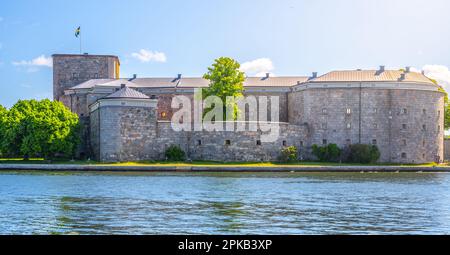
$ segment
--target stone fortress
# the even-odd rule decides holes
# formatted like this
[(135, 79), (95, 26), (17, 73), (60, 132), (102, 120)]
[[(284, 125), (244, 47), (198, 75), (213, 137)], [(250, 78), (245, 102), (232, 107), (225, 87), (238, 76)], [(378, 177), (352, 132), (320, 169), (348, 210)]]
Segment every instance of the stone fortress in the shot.
[(442, 161), (444, 154), (444, 95), (436, 84), (424, 75), (410, 70), (387, 70), (382, 66), (376, 70), (335, 71), (319, 76), (315, 73), (310, 76), (284, 77), (248, 77), (244, 83), (245, 95), (264, 96), (279, 96), (280, 134), (278, 141), (271, 143), (261, 143), (261, 131), (231, 132), (209, 132), (205, 131), (173, 132), (170, 121), (174, 112), (171, 106), (172, 98), (177, 95), (185, 95), (193, 99), (194, 88), (208, 87), (208, 81), (201, 78), (191, 78), (180, 75), (168, 78), (120, 78), (120, 62), (117, 56), (55, 54), (53, 58), (54, 66), (54, 99), (62, 102), (74, 112), (78, 114), (83, 125), (81, 156), (89, 157), (106, 162), (146, 160), (164, 160), (166, 148), (172, 145), (179, 145), (191, 160), (238, 161), (276, 161), (283, 146), (296, 146), (299, 150), (299, 158), (309, 159), (312, 144), (323, 145), (334, 143), (341, 147), (357, 143), (378, 145), (381, 153), (380, 163), (421, 163)]

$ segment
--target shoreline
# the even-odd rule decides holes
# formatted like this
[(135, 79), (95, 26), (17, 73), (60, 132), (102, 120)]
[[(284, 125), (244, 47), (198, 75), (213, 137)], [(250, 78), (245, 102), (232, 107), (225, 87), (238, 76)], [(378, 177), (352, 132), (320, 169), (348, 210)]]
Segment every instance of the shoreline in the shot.
[(89, 172), (222, 172), (226, 173), (235, 172), (237, 173), (242, 172), (257, 173), (272, 172), (276, 173), (283, 172), (326, 173), (355, 173), (362, 172), (373, 173), (377, 172), (382, 173), (450, 173), (450, 167), (438, 166), (222, 166), (218, 165), (214, 166), (155, 166), (135, 165), (131, 166), (97, 165), (52, 164), (0, 164), (0, 172), (13, 171), (40, 171), (61, 172), (66, 171)]

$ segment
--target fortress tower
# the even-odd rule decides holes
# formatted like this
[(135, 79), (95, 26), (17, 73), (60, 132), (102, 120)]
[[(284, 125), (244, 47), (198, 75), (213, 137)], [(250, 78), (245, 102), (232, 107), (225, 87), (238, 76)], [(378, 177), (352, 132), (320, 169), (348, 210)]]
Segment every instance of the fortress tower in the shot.
[(64, 90), (89, 80), (94, 79), (118, 79), (120, 72), (120, 62), (118, 56), (106, 55), (92, 55), (86, 54), (82, 55), (66, 54), (56, 54), (52, 56), (53, 58), (53, 95), (55, 100), (61, 101), (67, 105), (65, 101), (62, 97), (64, 94)]

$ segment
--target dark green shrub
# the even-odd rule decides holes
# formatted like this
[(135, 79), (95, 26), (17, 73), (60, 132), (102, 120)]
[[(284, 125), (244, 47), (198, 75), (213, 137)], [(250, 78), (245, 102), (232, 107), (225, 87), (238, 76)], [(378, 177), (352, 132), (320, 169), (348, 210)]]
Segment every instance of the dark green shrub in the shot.
[(285, 162), (292, 162), (297, 160), (298, 151), (296, 147), (295, 146), (292, 146), (288, 147), (284, 147), (281, 151), (280, 161)]
[(338, 162), (340, 159), (341, 153), (341, 149), (335, 144), (330, 144), (322, 147), (317, 145), (313, 145), (312, 148), (313, 155), (317, 157), (319, 161), (324, 162)]
[(348, 150), (350, 151), (350, 155), (345, 159), (342, 160), (349, 163), (359, 163), (364, 164), (375, 163), (379, 160), (380, 156), (380, 152), (377, 146), (373, 145), (361, 144), (356, 144), (348, 146)]
[(170, 161), (185, 161), (186, 157), (186, 155), (184, 151), (178, 146), (173, 145), (166, 149), (165, 154), (167, 160)]

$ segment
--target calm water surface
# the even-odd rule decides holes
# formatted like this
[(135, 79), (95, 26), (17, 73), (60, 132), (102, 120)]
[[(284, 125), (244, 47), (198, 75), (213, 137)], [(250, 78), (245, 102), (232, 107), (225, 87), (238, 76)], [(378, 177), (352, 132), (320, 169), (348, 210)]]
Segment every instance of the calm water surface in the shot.
[(184, 173), (174, 174), (60, 173), (30, 173), (4, 172), (0, 175), (0, 234), (213, 234), (450, 234), (450, 174), (287, 174), (188, 174)]

